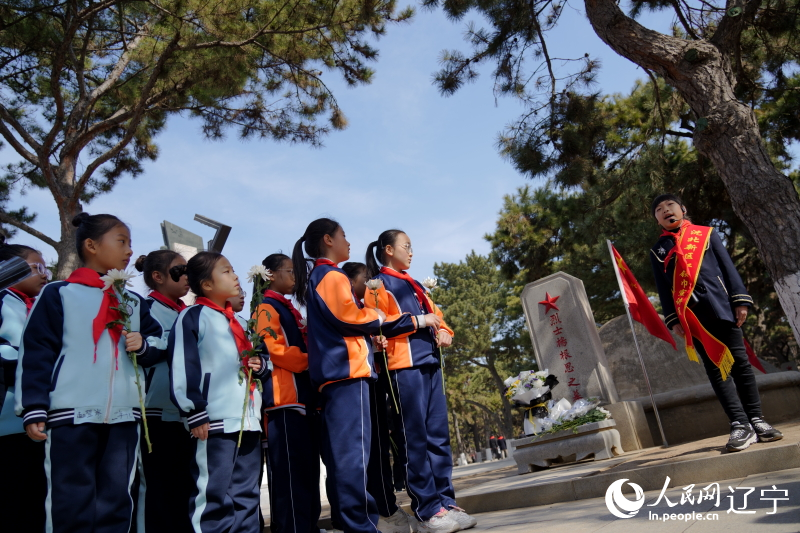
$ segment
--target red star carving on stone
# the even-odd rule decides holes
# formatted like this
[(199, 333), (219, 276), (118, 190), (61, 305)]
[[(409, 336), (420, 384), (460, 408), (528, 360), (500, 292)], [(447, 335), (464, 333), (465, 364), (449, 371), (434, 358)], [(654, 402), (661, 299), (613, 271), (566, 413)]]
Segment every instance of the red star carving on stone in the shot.
[(551, 297), (546, 291), (546, 296), (545, 300), (538, 302), (541, 305), (545, 305), (545, 316), (552, 308), (559, 312), (559, 308), (554, 303), (561, 297), (559, 296)]

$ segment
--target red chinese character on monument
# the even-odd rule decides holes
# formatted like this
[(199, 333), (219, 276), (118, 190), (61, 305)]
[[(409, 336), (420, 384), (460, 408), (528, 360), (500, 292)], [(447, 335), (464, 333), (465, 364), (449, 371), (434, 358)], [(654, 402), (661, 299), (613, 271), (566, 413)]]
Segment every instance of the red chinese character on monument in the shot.
[(561, 324), (560, 318), (558, 313), (554, 313), (556, 314), (550, 316), (550, 326), (553, 326), (557, 324)]
[(555, 327), (557, 328), (553, 330), (554, 335), (561, 335), (563, 331), (563, 328), (559, 327)]
[(580, 393), (578, 389), (574, 389), (573, 392), (573, 402), (574, 402), (583, 398)]
[(571, 362), (567, 362), (566, 364), (565, 362), (565, 372), (569, 373), (574, 371), (575, 370)]
[(567, 345), (567, 340), (563, 337), (559, 337), (556, 341), (557, 348), (558, 347), (566, 347)]
[(568, 386), (571, 387), (579, 387), (580, 385), (580, 384), (576, 382), (576, 378), (572, 377), (570, 378), (569, 379)]
[(570, 355), (568, 350), (563, 350), (560, 352), (560, 356), (562, 360), (570, 359), (572, 356)]

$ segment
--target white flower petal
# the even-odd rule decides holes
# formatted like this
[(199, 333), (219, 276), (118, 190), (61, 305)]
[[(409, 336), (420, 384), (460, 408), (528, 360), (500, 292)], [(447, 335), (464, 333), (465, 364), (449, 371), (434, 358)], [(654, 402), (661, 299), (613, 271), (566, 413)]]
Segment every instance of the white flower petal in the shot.
[(375, 278), (377, 279), (373, 279), (366, 281), (366, 286), (371, 290), (378, 290), (383, 284), (382, 280)]
[(435, 278), (427, 277), (426, 278), (422, 280), (422, 285), (429, 290), (431, 290), (437, 286), (438, 282)]

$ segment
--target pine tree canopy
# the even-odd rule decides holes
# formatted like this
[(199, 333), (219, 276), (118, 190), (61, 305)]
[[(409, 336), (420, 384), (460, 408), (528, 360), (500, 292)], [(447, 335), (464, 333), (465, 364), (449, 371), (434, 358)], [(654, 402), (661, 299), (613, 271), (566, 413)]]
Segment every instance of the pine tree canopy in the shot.
[[(370, 42), (385, 31), (388, 24), (409, 19), (413, 10), (397, 11), (394, 0), (222, 0), (210, 3), (196, 0), (90, 1), (11, 0), (0, 7), (0, 133), (5, 144), (19, 155), (21, 163), (8, 166), (0, 184), (0, 221), (8, 232), (9, 225), (31, 233), (59, 250), (59, 275), (68, 273), (76, 261), (62, 244), (70, 240), (69, 219), (82, 210), (81, 204), (111, 190), (121, 177), (141, 174), (143, 161), (155, 159), (159, 151), (153, 139), (164, 127), (170, 115), (179, 114), (199, 118), (205, 137), (218, 138), (232, 131), (244, 138), (256, 137), (317, 145), (327, 131), (346, 127), (346, 117), (323, 78), (323, 70), (339, 73), (350, 86), (369, 83), (373, 73), (369, 65), (379, 54)], [(27, 187), (49, 188), (61, 214), (62, 238), (44, 235), (30, 226), (35, 216), (24, 208), (7, 209), (10, 192)]]

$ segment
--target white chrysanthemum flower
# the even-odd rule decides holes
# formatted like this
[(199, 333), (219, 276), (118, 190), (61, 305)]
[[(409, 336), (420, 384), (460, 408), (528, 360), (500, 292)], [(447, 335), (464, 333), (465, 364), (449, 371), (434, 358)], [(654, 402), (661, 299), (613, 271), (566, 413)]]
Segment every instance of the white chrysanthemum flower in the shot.
[(273, 273), (263, 265), (259, 264), (260, 265), (255, 265), (248, 271), (247, 275), (247, 279), (252, 282), (256, 281), (257, 277), (261, 277), (263, 281), (273, 281)]
[(383, 284), (382, 280), (381, 280), (377, 278), (366, 281), (366, 285), (369, 289), (374, 291), (379, 289)]
[(117, 282), (121, 280), (123, 286), (131, 287), (132, 283), (128, 280), (134, 279), (135, 275), (124, 270), (115, 269), (111, 269), (105, 275), (100, 278), (104, 283), (103, 291), (106, 290)]
[(438, 283), (437, 279), (429, 277), (426, 277), (426, 278), (421, 281), (423, 282), (421, 282), (424, 287), (430, 291), (434, 289), (438, 284)]

